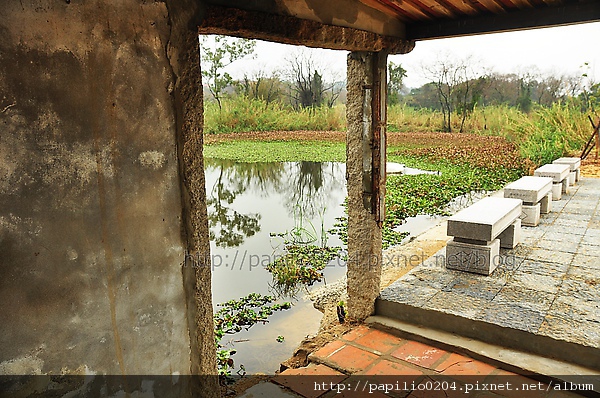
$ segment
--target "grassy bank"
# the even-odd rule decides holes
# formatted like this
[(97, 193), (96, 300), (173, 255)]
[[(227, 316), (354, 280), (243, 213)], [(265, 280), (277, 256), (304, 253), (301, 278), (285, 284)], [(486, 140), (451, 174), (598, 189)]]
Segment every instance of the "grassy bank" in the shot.
[(205, 145), (204, 154), (205, 158), (215, 158), (232, 160), (240, 162), (261, 162), (270, 161), (274, 162), (293, 161), (306, 161), (325, 162), (330, 161), (341, 162), (345, 161), (345, 144), (341, 143), (317, 141), (263, 141), (238, 140), (234, 141), (222, 142)]
[[(538, 164), (546, 163), (557, 157), (565, 155), (578, 155), (591, 131), (587, 115), (575, 107), (562, 104), (554, 104), (551, 108), (539, 107), (528, 113), (506, 106), (476, 107), (465, 121), (465, 132), (478, 135), (503, 137), (509, 142), (517, 146), (520, 154)], [(250, 100), (240, 97), (224, 100), (222, 110), (213, 101), (205, 104), (205, 132), (208, 136), (222, 134), (237, 134), (245, 132), (294, 131), (306, 130), (311, 131), (345, 131), (346, 125), (344, 105), (339, 105), (333, 108), (323, 107), (311, 109), (295, 110), (277, 103), (268, 104), (259, 100)], [(403, 105), (395, 105), (388, 108), (388, 131), (393, 132), (436, 132), (440, 130), (443, 118), (441, 112), (424, 109), (416, 109)], [(268, 144), (256, 150), (261, 151), (277, 150), (278, 159), (284, 159), (286, 154), (281, 154), (276, 144)], [(303, 142), (289, 143), (296, 150), (301, 152), (295, 160), (304, 157)], [(320, 161), (339, 149), (331, 147), (323, 150)], [(461, 118), (456, 113), (453, 117), (453, 129), (458, 132)], [(219, 152), (229, 152), (228, 158), (233, 158), (232, 149), (224, 145)]]
[(288, 130), (292, 131), (303, 130), (344, 130), (346, 125), (345, 116), (345, 107), (341, 105), (332, 108), (326, 107), (300, 109), (296, 110), (276, 102), (267, 103), (261, 100), (255, 100), (237, 97), (224, 100), (220, 110), (216, 102), (205, 102), (205, 121), (204, 130), (206, 134), (233, 133), (238, 132)]

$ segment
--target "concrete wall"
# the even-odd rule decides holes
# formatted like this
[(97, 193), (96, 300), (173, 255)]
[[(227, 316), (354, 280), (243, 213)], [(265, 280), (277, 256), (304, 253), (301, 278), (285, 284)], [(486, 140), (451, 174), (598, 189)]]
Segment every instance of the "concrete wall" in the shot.
[(190, 372), (190, 344), (182, 270), (185, 245), (177, 152), (177, 119), (173, 94), (175, 77), (166, 52), (171, 31), (166, 3), (131, 0), (51, 1), (20, 1), (5, 2), (0, 9), (0, 324), (0, 373), (13, 373), (186, 374)]

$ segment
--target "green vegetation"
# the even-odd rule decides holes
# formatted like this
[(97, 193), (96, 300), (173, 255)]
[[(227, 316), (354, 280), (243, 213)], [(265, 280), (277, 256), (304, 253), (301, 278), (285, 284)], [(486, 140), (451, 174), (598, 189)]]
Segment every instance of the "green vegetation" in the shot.
[(220, 309), (214, 314), (215, 332), (215, 336), (217, 351), (217, 362), (219, 375), (227, 379), (234, 368), (234, 362), (231, 357), (236, 351), (231, 349), (227, 349), (221, 345), (221, 341), (225, 334), (233, 334), (239, 332), (244, 329), (247, 330), (257, 323), (267, 323), (270, 315), (277, 311), (291, 309), (291, 303), (287, 302), (280, 304), (272, 304), (276, 299), (272, 296), (266, 296), (255, 293), (252, 293), (238, 300), (231, 300), (225, 303), (219, 304)]
[(339, 256), (341, 248), (337, 247), (318, 246), (307, 244), (287, 244), (285, 247), (285, 254), (268, 265), (266, 269), (273, 274), (274, 287), (276, 291), (282, 295), (294, 296), (300, 288), (311, 286), (315, 283), (323, 280), (323, 271), (330, 261)]
[(340, 256), (343, 248), (332, 246), (327, 246), (327, 231), (325, 231), (323, 221), (319, 232), (310, 221), (305, 224), (303, 215), (299, 207), (295, 217), (295, 225), (291, 230), (281, 233), (270, 233), (275, 249), (280, 251), (275, 253), (275, 260), (265, 268), (273, 274), (273, 288), (280, 296), (295, 296), (300, 290), (323, 280), (323, 271), (330, 261)]
[[(569, 154), (578, 155), (590, 133), (590, 125), (586, 114), (573, 105), (555, 103), (549, 107), (538, 106), (528, 113), (503, 105), (483, 107), (476, 107), (464, 122), (464, 130), (472, 134), (503, 137), (518, 147), (522, 156), (531, 160), (536, 164), (544, 164), (557, 157)], [(344, 107), (339, 105), (334, 108), (323, 107), (294, 110), (275, 103), (267, 104), (260, 100), (245, 100), (237, 98), (224, 100), (223, 111), (219, 112), (216, 103), (207, 103), (205, 130), (207, 134), (258, 131), (343, 131), (345, 127)], [(228, 141), (206, 145), (205, 156), (239, 161), (256, 162), (267, 159), (271, 161), (297, 161), (301, 160), (326, 161), (343, 161), (345, 157), (345, 147), (343, 142), (294, 140), (282, 142), (271, 134), (268, 141), (244, 140), (240, 142)], [(442, 112), (399, 104), (388, 108), (388, 132), (431, 132), (442, 131)], [(454, 128), (458, 130), (461, 121), (459, 117), (453, 117)], [(414, 145), (426, 146), (425, 141)]]
[(216, 101), (219, 107), (221, 107), (221, 100), (227, 87), (233, 84), (234, 81), (230, 74), (222, 70), (227, 66), (253, 53), (256, 43), (255, 41), (240, 39), (235, 39), (219, 35), (213, 36), (211, 41), (204, 35), (201, 40), (201, 49), (203, 65), (202, 70), (202, 75), (212, 96)]
[(205, 158), (213, 158), (226, 159), (241, 162), (260, 162), (271, 161), (275, 162), (284, 161), (298, 161), (307, 160), (319, 162), (332, 161), (345, 161), (345, 144), (340, 142), (308, 141), (255, 141), (246, 140), (242, 141), (229, 141), (206, 145), (204, 151)]
[(334, 107), (324, 106), (294, 109), (291, 105), (285, 105), (279, 102), (267, 102), (261, 99), (251, 99), (241, 96), (221, 100), (221, 110), (216, 102), (205, 102), (205, 123), (204, 130), (206, 134), (243, 132), (250, 131), (271, 131), (286, 130), (290, 131), (303, 130), (339, 131), (345, 129), (345, 109), (342, 104)]
[[(428, 67), (430, 82), (407, 93), (402, 81), (408, 73), (401, 65), (389, 64), (388, 107), (388, 160), (403, 163), (410, 167), (440, 172), (413, 176), (389, 175), (386, 186), (386, 217), (382, 227), (383, 249), (400, 243), (408, 234), (393, 231), (408, 218), (419, 214), (442, 215), (451, 199), (476, 191), (494, 191), (530, 172), (537, 166), (564, 155), (578, 155), (591, 131), (587, 116), (600, 107), (600, 84), (593, 82), (585, 73), (578, 76), (544, 76), (532, 70), (520, 74), (500, 75), (476, 70), (472, 61), (446, 59)], [(346, 129), (345, 108), (337, 99), (342, 98), (343, 82), (323, 81), (323, 70), (302, 54), (291, 60), (287, 74), (272, 73), (269, 77), (262, 72), (235, 83), (223, 70), (225, 65), (252, 53), (253, 44), (249, 42), (229, 42), (217, 39), (214, 49), (204, 49), (203, 75), (213, 99), (205, 102), (205, 157), (230, 160), (236, 162), (345, 161), (346, 152), (344, 133)], [(319, 234), (312, 225), (304, 226), (300, 215), (297, 226), (290, 231), (270, 236), (282, 239), (275, 260), (267, 268), (273, 275), (273, 286), (280, 295), (294, 295), (302, 288), (322, 280), (325, 266), (343, 251), (338, 247), (327, 247), (326, 233), (322, 226)], [(220, 345), (222, 337), (266, 320), (273, 312), (289, 308), (290, 303), (274, 304), (273, 296), (252, 295), (225, 303), (215, 315), (217, 351), (220, 375), (229, 376), (233, 367), (231, 356), (235, 352)], [(341, 217), (331, 231), (347, 244), (347, 218)], [(338, 320), (343, 323), (345, 318), (344, 302), (337, 305)], [(221, 206), (222, 213), (214, 212), (219, 220), (226, 220), (225, 206)], [(219, 201), (228, 199), (227, 192), (220, 192)], [(245, 226), (250, 228), (254, 226), (249, 219)], [(462, 134), (440, 133), (458, 131)], [(284, 342), (283, 335), (275, 340)]]
[[(397, 232), (392, 229), (402, 223), (402, 222), (393, 223), (391, 218), (387, 217), (383, 224), (382, 231), (382, 247), (384, 250), (395, 245), (401, 244), (402, 240), (408, 236), (409, 232)], [(343, 243), (347, 246), (348, 240), (347, 230), (348, 226), (347, 210), (346, 215), (338, 218), (332, 229), (329, 232), (338, 236)], [(385, 199), (389, 198), (389, 192)]]
[[(465, 130), (474, 134), (505, 137), (508, 141), (518, 146), (522, 156), (531, 160), (538, 165), (547, 163), (556, 158), (568, 154), (579, 154), (590, 133), (590, 124), (585, 113), (573, 105), (555, 103), (549, 107), (536, 107), (528, 114), (513, 107), (503, 106), (492, 106), (476, 108), (465, 123)], [(400, 105), (389, 108), (388, 116), (388, 127), (390, 131), (409, 132), (417, 132), (440, 131), (442, 116), (439, 111), (433, 111), (422, 108), (417, 109), (404, 105)], [(458, 121), (455, 117), (456, 124), (458, 128)]]
[[(406, 218), (422, 214), (438, 215), (444, 213), (445, 205), (455, 197), (475, 191), (484, 191), (496, 190), (530, 172), (534, 164), (520, 155), (519, 149), (504, 138), (465, 134), (431, 133), (397, 134), (391, 133), (389, 137), (388, 159), (408, 166), (425, 170), (440, 171), (439, 175), (388, 176), (386, 188), (386, 219), (382, 230), (384, 249), (400, 243), (408, 234), (395, 232), (394, 228), (402, 224)], [(285, 161), (343, 161), (345, 157), (345, 146), (342, 142), (324, 141), (288, 141), (289, 136), (282, 133), (280, 141), (260, 141), (257, 135), (254, 140), (238, 141), (234, 139), (207, 146), (205, 157), (234, 157), (239, 161), (264, 161), (268, 160)], [(324, 247), (306, 247), (298, 245), (297, 231), (291, 231), (284, 236), (286, 250), (278, 262), (271, 264), (275, 285), (282, 286), (284, 291), (294, 290), (297, 286), (293, 281), (301, 280), (305, 285), (318, 280), (322, 268), (334, 253), (320, 252)], [(330, 232), (338, 235), (343, 242), (347, 243), (347, 220), (342, 217)], [(317, 258), (321, 255), (325, 256), (310, 267), (302, 261), (305, 257)], [(344, 138), (338, 136), (338, 141)]]

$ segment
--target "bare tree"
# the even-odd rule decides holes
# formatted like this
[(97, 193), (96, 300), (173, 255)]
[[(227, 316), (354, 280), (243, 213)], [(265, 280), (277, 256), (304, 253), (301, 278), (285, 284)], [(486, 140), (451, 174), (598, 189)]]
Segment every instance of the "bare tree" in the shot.
[(552, 74), (545, 77), (541, 83), (544, 87), (544, 95), (540, 97), (539, 104), (546, 106), (550, 106), (554, 103), (562, 100), (566, 97), (568, 92), (567, 79), (565, 75)]
[(333, 106), (341, 91), (341, 85), (330, 82), (326, 82), (323, 77), (324, 68), (319, 66), (314, 60), (310, 54), (305, 52), (298, 52), (288, 59), (288, 74), (290, 82), (290, 97), (294, 106), (303, 108), (316, 107), (325, 104), (330, 107)]
[(423, 66), (423, 73), (436, 86), (438, 97), (444, 118), (443, 123), (442, 130), (448, 132), (452, 131), (451, 119), (453, 112), (458, 111), (461, 115), (461, 126), (460, 131), (462, 131), (466, 117), (475, 104), (472, 100), (476, 97), (472, 96), (476, 87), (479, 91), (485, 81), (484, 75), (476, 73), (478, 64), (471, 56), (461, 59), (451, 59), (449, 55), (438, 56), (436, 61), (432, 64)]

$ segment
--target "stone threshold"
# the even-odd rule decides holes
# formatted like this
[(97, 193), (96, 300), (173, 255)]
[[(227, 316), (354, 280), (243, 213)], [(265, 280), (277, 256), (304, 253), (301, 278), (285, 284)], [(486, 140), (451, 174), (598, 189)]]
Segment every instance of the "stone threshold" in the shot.
[[(466, 355), (470, 357), (515, 373), (548, 383), (553, 382), (566, 383), (579, 383), (587, 378), (597, 381), (600, 377), (598, 370), (516, 349), (506, 347), (466, 337), (440, 330), (416, 325), (383, 316), (375, 315), (365, 319), (365, 324), (370, 326), (404, 338), (409, 339), (436, 346), (446, 350)], [(596, 388), (593, 393), (600, 394), (600, 384), (594, 383)]]

